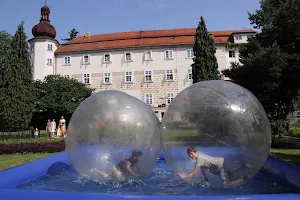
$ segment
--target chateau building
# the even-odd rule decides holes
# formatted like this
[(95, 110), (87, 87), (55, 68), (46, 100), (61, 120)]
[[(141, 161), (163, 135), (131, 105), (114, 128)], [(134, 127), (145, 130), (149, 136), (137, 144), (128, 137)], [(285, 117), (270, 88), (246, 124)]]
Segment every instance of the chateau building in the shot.
[[(46, 75), (58, 74), (68, 78), (73, 78), (99, 91), (104, 90), (119, 90), (127, 93), (143, 101), (153, 108), (158, 117), (161, 118), (174, 97), (181, 91), (192, 84), (191, 74), (193, 59), (193, 48), (196, 29), (192, 28), (165, 30), (155, 30), (92, 35), (87, 33), (61, 45), (56, 39), (56, 30), (50, 23), (50, 10), (46, 5), (41, 8), (41, 16), (40, 23), (34, 26), (32, 30), (33, 38), (29, 40), (31, 56), (33, 61), (33, 78), (43, 80)], [(231, 62), (239, 62), (239, 53), (238, 45), (234, 44), (246, 43), (248, 38), (253, 36), (257, 33), (252, 30), (226, 30), (224, 31), (211, 31), (210, 33), (215, 41), (216, 55), (220, 71), (229, 67)]]

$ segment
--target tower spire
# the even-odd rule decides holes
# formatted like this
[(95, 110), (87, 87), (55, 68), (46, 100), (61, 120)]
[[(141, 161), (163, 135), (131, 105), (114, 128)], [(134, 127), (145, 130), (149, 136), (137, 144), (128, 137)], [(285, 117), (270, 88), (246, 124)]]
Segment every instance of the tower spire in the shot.
[(47, 0), (45, 0), (45, 5), (47, 5)]

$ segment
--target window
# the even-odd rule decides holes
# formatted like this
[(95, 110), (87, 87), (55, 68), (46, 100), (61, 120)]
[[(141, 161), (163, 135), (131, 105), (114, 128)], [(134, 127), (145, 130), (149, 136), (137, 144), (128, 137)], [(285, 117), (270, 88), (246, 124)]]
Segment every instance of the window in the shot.
[(63, 58), (63, 64), (65, 65), (69, 65), (70, 63), (70, 58), (71, 57), (67, 56)]
[(173, 79), (173, 70), (166, 70), (166, 80), (168, 81), (172, 81)]
[(188, 79), (189, 81), (192, 80), (192, 69), (188, 69)]
[(134, 81), (131, 80), (133, 80), (132, 76), (132, 72), (125, 72), (125, 81), (126, 83), (130, 83)]
[(127, 52), (126, 54), (125, 52), (125, 61), (132, 61), (132, 54)]
[(147, 105), (152, 105), (153, 103), (153, 94), (145, 94), (144, 101)]
[(242, 38), (243, 37), (239, 35), (239, 36), (234, 37), (237, 39), (235, 40), (241, 40)]
[(106, 53), (108, 54), (104, 54), (104, 62), (111, 62), (111, 59), (110, 54)]
[(168, 50), (166, 51), (165, 52), (165, 59), (172, 59), (173, 57), (173, 51), (172, 50)]
[(90, 84), (91, 82), (90, 78), (90, 74), (83, 74), (83, 83), (86, 84)]
[(90, 55), (83, 55), (83, 64), (89, 64), (90, 62)]
[(47, 49), (48, 51), (52, 51), (53, 49), (53, 45), (52, 44), (48, 44)]
[(152, 55), (151, 51), (146, 51), (145, 56), (145, 60), (149, 60), (147, 61), (152, 60)]
[(152, 71), (148, 71), (150, 70), (144, 72), (144, 78), (145, 82), (152, 82)]
[(166, 104), (169, 105), (172, 101), (174, 99), (175, 95), (174, 93), (167, 93)]
[(52, 66), (52, 59), (48, 58), (47, 60), (47, 64), (48, 66)]
[(189, 49), (187, 50), (186, 51), (186, 58), (193, 58), (194, 56), (194, 54), (193, 49)]
[(33, 43), (30, 48), (31, 52), (34, 52), (34, 47), (35, 47)]
[(231, 58), (235, 58), (235, 51), (233, 50), (229, 50), (229, 57)]
[(64, 78), (71, 78), (71, 76), (69, 75), (64, 75)]
[(104, 83), (107, 84), (111, 84), (112, 82), (112, 74), (109, 72), (105, 72), (104, 75)]

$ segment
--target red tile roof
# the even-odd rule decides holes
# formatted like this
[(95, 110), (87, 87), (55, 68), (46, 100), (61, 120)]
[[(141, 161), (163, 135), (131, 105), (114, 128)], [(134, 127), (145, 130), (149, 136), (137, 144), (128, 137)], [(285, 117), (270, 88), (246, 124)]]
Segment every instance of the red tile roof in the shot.
[[(196, 30), (195, 28), (186, 28), (184, 29), (160, 30), (141, 31), (133, 32), (123, 32), (108, 34), (91, 35), (90, 37), (81, 36), (61, 45), (56, 51), (56, 53), (64, 53), (80, 51), (95, 50), (114, 49), (118, 49), (134, 47), (149, 47), (169, 45), (183, 45), (185, 44), (190, 45), (194, 44), (194, 38)], [(211, 31), (210, 33), (214, 39), (215, 43), (224, 43), (228, 42), (231, 35), (235, 33), (257, 33), (250, 29), (245, 30), (238, 30), (216, 31)]]

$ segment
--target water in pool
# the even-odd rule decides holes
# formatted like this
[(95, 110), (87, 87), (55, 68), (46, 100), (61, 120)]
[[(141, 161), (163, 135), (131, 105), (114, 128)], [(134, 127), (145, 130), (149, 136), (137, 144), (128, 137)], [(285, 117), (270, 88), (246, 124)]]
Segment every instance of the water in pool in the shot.
[(112, 183), (104, 183), (88, 180), (79, 176), (76, 172), (71, 169), (62, 170), (56, 173), (48, 174), (36, 180), (33, 180), (18, 187), (21, 188), (31, 190), (63, 191), (68, 192), (104, 193), (106, 194), (131, 195), (236, 195), (282, 193), (300, 193), (300, 189), (293, 186), (294, 185), (289, 184), (281, 178), (262, 170), (250, 181), (244, 185), (240, 187), (232, 189), (211, 189), (198, 185), (189, 185), (178, 177), (171, 169), (164, 160), (160, 160), (148, 178), (142, 182), (140, 181), (131, 179), (122, 184)]

